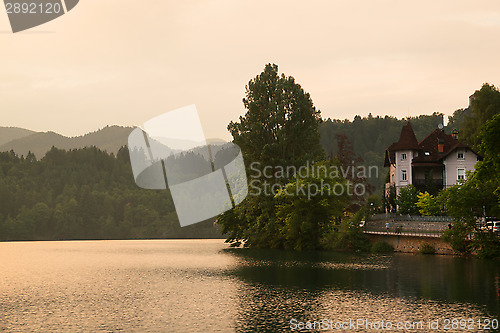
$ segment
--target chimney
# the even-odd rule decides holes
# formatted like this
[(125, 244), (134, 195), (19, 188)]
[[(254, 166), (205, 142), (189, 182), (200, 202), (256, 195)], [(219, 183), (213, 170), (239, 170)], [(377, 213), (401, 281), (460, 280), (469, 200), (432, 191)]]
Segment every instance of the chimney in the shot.
[(444, 151), (444, 140), (441, 138), (439, 138), (438, 141), (438, 151), (439, 153), (443, 153)]
[(459, 132), (456, 128), (454, 129), (453, 129), (451, 133), (452, 137), (456, 140), (458, 140), (458, 136)]

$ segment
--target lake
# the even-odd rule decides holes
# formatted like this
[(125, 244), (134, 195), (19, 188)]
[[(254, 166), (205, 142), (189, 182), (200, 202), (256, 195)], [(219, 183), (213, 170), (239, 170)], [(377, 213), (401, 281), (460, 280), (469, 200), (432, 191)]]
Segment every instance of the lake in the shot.
[(387, 331), (436, 332), (492, 331), (497, 325), (500, 312), (500, 265), (496, 262), (445, 256), (421, 256), (405, 254), (383, 255), (362, 255), (328, 252), (312, 252), (300, 253), (285, 251), (231, 249), (221, 240), (133, 240), (129, 241), (89, 241), (0, 243), (0, 331), (13, 332), (39, 331), (44, 332), (263, 332), (309, 332), (312, 325), (328, 331), (349, 332)]

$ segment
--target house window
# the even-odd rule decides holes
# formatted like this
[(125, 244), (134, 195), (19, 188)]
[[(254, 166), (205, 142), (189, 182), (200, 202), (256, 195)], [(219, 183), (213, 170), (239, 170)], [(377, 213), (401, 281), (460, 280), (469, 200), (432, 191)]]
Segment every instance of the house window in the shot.
[(402, 170), (401, 176), (401, 180), (403, 181), (407, 181), (407, 172), (406, 170)]
[(464, 159), (464, 153), (462, 152), (458, 152), (457, 155), (457, 159), (462, 160)]
[(457, 169), (457, 178), (458, 180), (465, 179), (465, 169)]
[(402, 153), (401, 156), (401, 160), (406, 160), (407, 158), (407, 154), (406, 153)]

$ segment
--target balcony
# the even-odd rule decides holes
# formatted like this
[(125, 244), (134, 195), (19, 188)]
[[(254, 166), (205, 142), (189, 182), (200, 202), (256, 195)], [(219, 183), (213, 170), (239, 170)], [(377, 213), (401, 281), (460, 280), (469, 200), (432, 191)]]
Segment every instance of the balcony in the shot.
[(432, 194), (437, 194), (437, 191), (443, 189), (443, 179), (414, 179), (413, 178), (412, 183), (420, 192), (424, 192), (427, 191)]

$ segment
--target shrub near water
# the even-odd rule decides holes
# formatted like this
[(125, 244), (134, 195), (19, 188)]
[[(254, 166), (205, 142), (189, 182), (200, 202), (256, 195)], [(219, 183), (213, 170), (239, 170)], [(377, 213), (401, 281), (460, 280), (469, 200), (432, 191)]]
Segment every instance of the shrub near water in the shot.
[(419, 247), (419, 253), (422, 254), (435, 254), (436, 250), (432, 245), (426, 243), (422, 243)]
[(390, 253), (394, 252), (394, 248), (391, 245), (384, 241), (378, 241), (372, 245), (372, 249), (371, 249), (373, 253)]
[(365, 214), (364, 209), (360, 209), (353, 217), (348, 220), (343, 221), (339, 226), (324, 236), (321, 240), (322, 247), (326, 249), (337, 250), (348, 250), (358, 252), (370, 252), (370, 247), (369, 238), (364, 234), (362, 229), (358, 226)]

